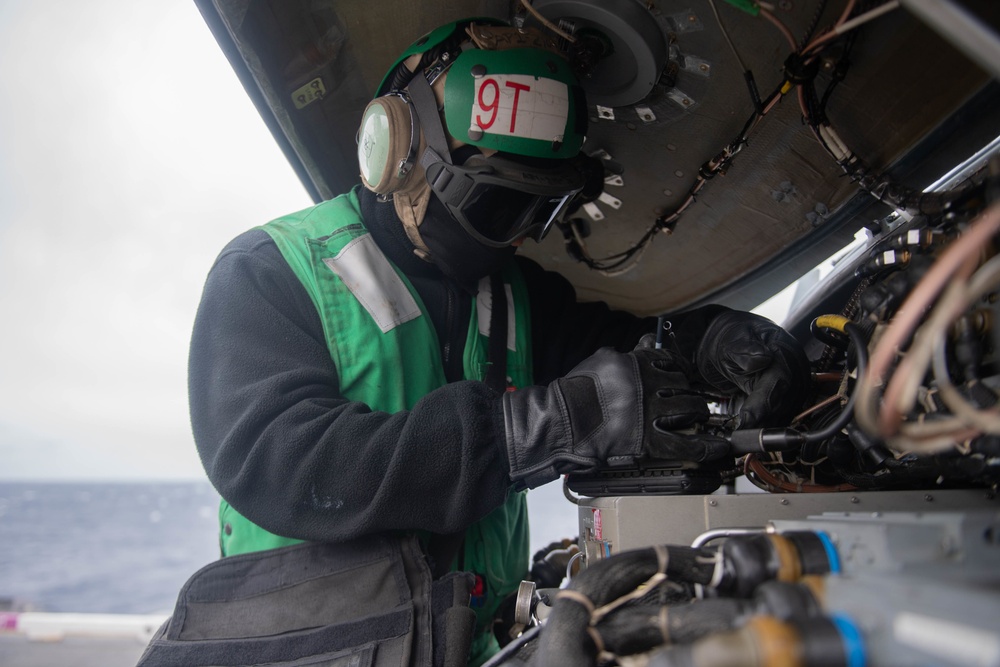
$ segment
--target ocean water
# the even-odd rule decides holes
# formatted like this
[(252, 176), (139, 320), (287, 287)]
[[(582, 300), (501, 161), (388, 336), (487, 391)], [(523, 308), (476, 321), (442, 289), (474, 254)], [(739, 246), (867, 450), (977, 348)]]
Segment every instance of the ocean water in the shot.
[[(167, 613), (173, 607), (178, 591), (191, 574), (218, 557), (217, 524), (218, 495), (208, 482), (158, 483), (48, 483), (0, 482), (0, 610), (8, 603), (21, 610), (100, 613)], [(532, 552), (555, 540), (577, 535), (576, 508), (564, 499), (558, 482), (529, 492)]]
[(217, 526), (218, 497), (208, 482), (103, 484), (87, 483), (17, 483), (0, 483), (0, 596), (37, 611), (113, 613), (157, 613), (171, 610), (182, 583), (199, 568), (218, 557)]

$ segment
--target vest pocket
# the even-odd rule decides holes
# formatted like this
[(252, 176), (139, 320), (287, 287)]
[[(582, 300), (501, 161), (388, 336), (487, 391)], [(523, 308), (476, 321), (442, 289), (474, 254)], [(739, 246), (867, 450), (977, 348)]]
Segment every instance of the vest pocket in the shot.
[(413, 665), (431, 665), (437, 646), (432, 646), (432, 582), (415, 538), (376, 537), (337, 545), (309, 543), (224, 558), (197, 571), (182, 588), (173, 614), (148, 645), (137, 667), (184, 665), (190, 667), (260, 665), (363, 667)]
[(154, 638), (139, 663), (139, 667), (178, 666), (192, 667), (261, 666), (274, 667), (278, 666), (369, 667), (376, 665), (400, 664), (406, 650), (405, 641), (409, 624), (404, 621), (398, 636), (393, 638), (383, 637), (359, 646), (336, 649), (337, 645), (350, 640), (351, 636), (343, 627), (333, 627), (272, 637), (189, 642)]

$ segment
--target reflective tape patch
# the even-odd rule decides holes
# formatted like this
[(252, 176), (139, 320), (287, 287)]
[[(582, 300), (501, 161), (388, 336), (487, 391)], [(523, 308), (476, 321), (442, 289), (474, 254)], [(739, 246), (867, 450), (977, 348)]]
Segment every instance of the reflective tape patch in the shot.
[(567, 85), (559, 81), (525, 75), (487, 75), (475, 80), (470, 128), (497, 135), (518, 137), (548, 141), (562, 141), (567, 123), (569, 107), (569, 91)]
[[(488, 338), (492, 309), (492, 296), (490, 278), (486, 277), (480, 280), (478, 287), (478, 292), (476, 300), (478, 327), (479, 333)], [(504, 286), (507, 304), (507, 349), (516, 352), (516, 327), (514, 303), (511, 286), (505, 282)]]
[(383, 333), (390, 331), (401, 324), (419, 317), (421, 313), (411, 293), (385, 257), (377, 247), (369, 233), (351, 240), (334, 258), (325, 258), (324, 262), (341, 280), (372, 317)]

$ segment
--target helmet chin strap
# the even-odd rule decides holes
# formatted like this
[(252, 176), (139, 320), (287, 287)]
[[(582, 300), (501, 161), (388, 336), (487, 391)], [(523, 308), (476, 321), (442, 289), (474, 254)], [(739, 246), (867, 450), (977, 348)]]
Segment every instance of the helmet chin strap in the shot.
[[(417, 115), (419, 130), (423, 136), (425, 147), (419, 159), (421, 171), (429, 164), (442, 161), (451, 164), (451, 158), (435, 95), (429, 83), (422, 74), (417, 74), (406, 87)], [(431, 195), (431, 189), (422, 173), (414, 175), (414, 185), (393, 195), (395, 209), (403, 224), (405, 233), (414, 246), (416, 255), (430, 262), (430, 251), (419, 232), (419, 228), (426, 214)]]
[(420, 162), (425, 167), (432, 162), (444, 162), (451, 164), (450, 153), (435, 95), (430, 85), (422, 74), (417, 74), (406, 88), (416, 111), (420, 128), (428, 145), (420, 158)]

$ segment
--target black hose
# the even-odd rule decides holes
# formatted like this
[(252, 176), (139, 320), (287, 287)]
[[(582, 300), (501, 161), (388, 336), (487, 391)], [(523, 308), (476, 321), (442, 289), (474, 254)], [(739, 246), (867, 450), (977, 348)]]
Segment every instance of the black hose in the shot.
[(841, 350), (845, 350), (849, 343), (849, 339), (834, 330), (830, 330), (822, 327), (816, 326), (816, 322), (814, 319), (810, 324), (810, 334), (815, 338), (826, 345)]
[[(739, 455), (752, 453), (790, 450), (808, 443), (821, 442), (832, 438), (851, 422), (856, 398), (856, 392), (851, 392), (847, 403), (833, 421), (820, 430), (803, 432), (788, 428), (739, 429), (728, 435), (732, 453)], [(857, 361), (856, 365), (858, 377), (863, 375), (868, 364), (867, 342), (861, 328), (853, 322), (848, 322), (843, 327), (851, 340)]]
[(892, 457), (892, 453), (887, 449), (882, 441), (871, 436), (854, 423), (848, 425), (847, 430), (848, 437), (858, 454), (860, 454), (865, 465), (871, 469), (876, 470), (884, 467), (886, 461)]
[(497, 667), (507, 662), (525, 646), (533, 640), (539, 635), (542, 626), (537, 625), (522, 633), (521, 635), (509, 643), (480, 667)]
[(661, 554), (666, 554), (666, 578), (704, 585), (711, 582), (715, 567), (715, 550), (710, 548), (696, 548), (676, 546), (627, 551), (590, 566), (574, 579), (568, 589), (558, 594), (540, 641), (538, 650), (532, 658), (531, 664), (547, 667), (578, 667), (595, 664), (599, 648), (588, 631), (592, 612), (584, 600), (589, 600), (595, 608), (609, 603), (633, 591), (661, 570)]
[[(610, 559), (601, 561), (589, 567), (574, 579), (570, 588), (586, 595), (598, 606), (606, 604), (628, 593), (657, 573), (660, 566), (656, 548), (646, 548), (621, 553)], [(660, 547), (667, 554), (666, 573), (667, 579), (705, 585), (711, 582), (714, 571), (716, 550), (712, 548), (698, 548), (672, 545)]]
[[(817, 442), (827, 440), (841, 431), (852, 419), (856, 396), (856, 392), (852, 392), (847, 403), (836, 419), (820, 431), (807, 432), (802, 434), (804, 442)], [(854, 345), (854, 350), (857, 362), (857, 377), (862, 377), (866, 370), (868, 361), (867, 344), (861, 329), (852, 322), (845, 324), (844, 329)]]
[(685, 644), (715, 632), (733, 629), (743, 622), (747, 616), (753, 612), (755, 605), (750, 601), (727, 598), (715, 598), (671, 606), (653, 607), (625, 607), (610, 614), (595, 626), (606, 648), (617, 655), (632, 655), (646, 652), (663, 644)]
[[(607, 649), (617, 655), (632, 655), (646, 652), (665, 644), (688, 644), (712, 633), (732, 630), (741, 626), (753, 615), (762, 614), (786, 621), (816, 616), (822, 613), (820, 604), (808, 586), (798, 583), (769, 580), (754, 586), (753, 599), (713, 598), (671, 605), (650, 603), (639, 606), (627, 606), (613, 612), (596, 624), (596, 630)], [(805, 558), (805, 570), (817, 569), (809, 558)], [(796, 533), (799, 537), (798, 542), (802, 542), (804, 534)]]
[(758, 586), (754, 593), (754, 605), (756, 613), (767, 615), (785, 621), (791, 621), (796, 619), (816, 616), (822, 614), (822, 608), (814, 593), (805, 584), (780, 581), (775, 580), (766, 582)]

